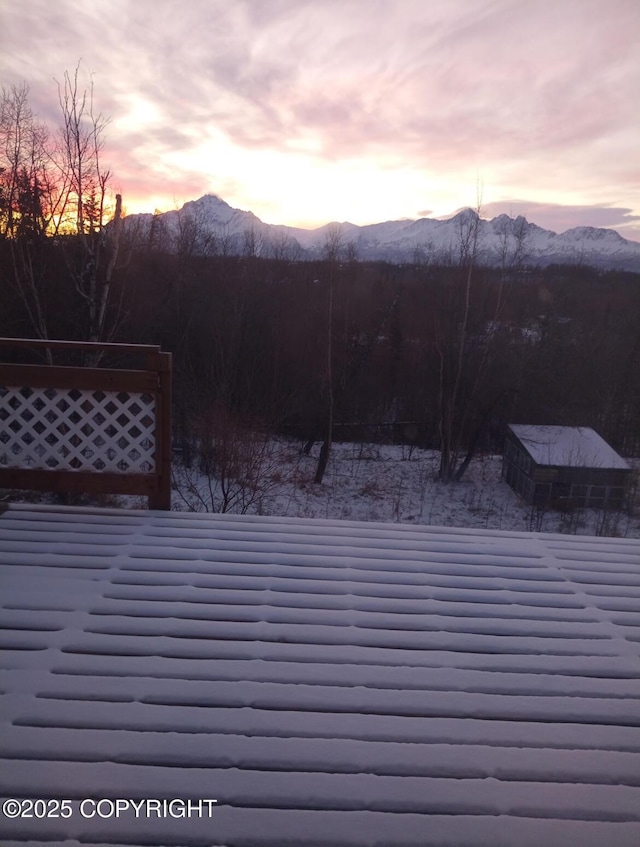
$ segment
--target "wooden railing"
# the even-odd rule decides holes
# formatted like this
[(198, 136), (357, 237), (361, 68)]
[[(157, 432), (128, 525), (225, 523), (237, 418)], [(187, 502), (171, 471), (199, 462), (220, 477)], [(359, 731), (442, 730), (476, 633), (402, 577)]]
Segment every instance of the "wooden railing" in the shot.
[(0, 355), (12, 347), (22, 359), (33, 353), (47, 353), (49, 359), (80, 354), (90, 362), (105, 357), (140, 361), (141, 368), (41, 364), (7, 363), (5, 354), (0, 363), (0, 487), (45, 491), (96, 494), (140, 494), (148, 496), (149, 508), (169, 510), (171, 506), (171, 354), (161, 352), (159, 346), (0, 338)]

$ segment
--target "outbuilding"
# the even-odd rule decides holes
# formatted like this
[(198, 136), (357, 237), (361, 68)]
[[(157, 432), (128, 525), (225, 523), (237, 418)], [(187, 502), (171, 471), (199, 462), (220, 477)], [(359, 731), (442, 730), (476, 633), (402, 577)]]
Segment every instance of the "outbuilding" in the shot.
[(533, 505), (571, 506), (597, 508), (621, 508), (626, 504), (632, 473), (630, 465), (593, 429), (586, 427), (510, 424), (507, 429), (503, 461), (503, 478), (526, 502)]

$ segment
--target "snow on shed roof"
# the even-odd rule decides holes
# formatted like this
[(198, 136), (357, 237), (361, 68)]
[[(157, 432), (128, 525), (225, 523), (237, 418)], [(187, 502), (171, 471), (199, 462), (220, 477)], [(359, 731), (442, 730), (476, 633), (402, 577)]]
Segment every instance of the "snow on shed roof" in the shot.
[[(640, 540), (631, 540), (280, 518), (11, 507), (0, 518), (2, 632), (2, 797), (72, 799), (73, 814), (67, 818), (3, 820), (3, 847), (27, 843), (198, 845), (412, 845), (520, 846), (638, 847), (640, 836)], [(99, 816), (81, 817), (78, 803), (83, 799), (217, 799), (213, 817)]]
[(629, 464), (597, 433), (592, 428), (559, 426), (510, 424), (509, 427), (521, 442), (534, 461), (539, 465), (582, 467), (612, 469), (630, 469)]

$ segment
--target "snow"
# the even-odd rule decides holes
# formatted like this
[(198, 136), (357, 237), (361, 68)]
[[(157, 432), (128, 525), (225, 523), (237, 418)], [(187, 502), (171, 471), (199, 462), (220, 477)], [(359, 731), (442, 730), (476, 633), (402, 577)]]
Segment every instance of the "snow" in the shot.
[[(282, 516), (208, 514), (12, 505), (0, 517), (0, 585), (3, 654), (0, 673), (1, 797), (68, 798), (75, 804), (72, 818), (3, 820), (3, 845), (262, 845), (268, 847), (395, 845), (474, 847), (561, 845), (636, 847), (640, 840), (640, 540), (518, 531)], [(78, 803), (83, 798), (217, 799), (212, 818), (81, 818)]]
[[(247, 507), (248, 512), (276, 516), (390, 522), (522, 531), (532, 530), (594, 535), (616, 535), (640, 537), (640, 516), (635, 512), (605, 512), (592, 509), (577, 509), (570, 513), (539, 510), (525, 504), (502, 478), (502, 455), (480, 455), (472, 461), (460, 484), (444, 484), (437, 480), (440, 455), (437, 451), (399, 446), (337, 442), (333, 444), (329, 464), (322, 485), (313, 483), (320, 445), (315, 445), (311, 455), (304, 455), (298, 443), (275, 441), (270, 444), (258, 494)], [(177, 461), (174, 465), (173, 509), (204, 509), (204, 504), (186, 493), (184, 471)], [(209, 480), (194, 471), (189, 475), (210, 510)], [(218, 508), (221, 497), (215, 497)]]
[(591, 428), (561, 426), (513, 424), (509, 427), (522, 443), (537, 465), (564, 466), (609, 469), (620, 469), (629, 470), (630, 465)]

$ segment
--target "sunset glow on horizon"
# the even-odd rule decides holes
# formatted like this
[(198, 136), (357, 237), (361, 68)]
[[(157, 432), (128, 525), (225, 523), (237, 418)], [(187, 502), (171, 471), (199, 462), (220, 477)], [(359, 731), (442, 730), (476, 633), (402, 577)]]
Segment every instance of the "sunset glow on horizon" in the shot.
[(363, 224), (401, 218), (446, 217), (465, 206), (480, 206), (483, 217), (517, 213), (557, 233), (579, 225), (615, 228), (622, 236), (640, 241), (640, 57), (640, 5), (634, 0), (401, 0), (196, 0), (178, 6), (165, 0), (100, 0), (88, 7), (77, 0), (32, 0), (2, 8), (0, 83), (6, 87), (27, 81), (33, 111), (53, 129), (59, 124), (57, 80), (79, 65), (82, 85), (94, 84), (96, 109), (110, 117), (103, 156), (128, 213), (166, 211), (211, 192), (235, 207), (250, 210), (266, 222), (313, 228), (335, 220)]

